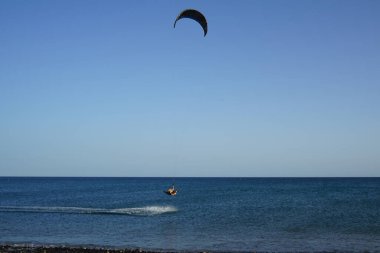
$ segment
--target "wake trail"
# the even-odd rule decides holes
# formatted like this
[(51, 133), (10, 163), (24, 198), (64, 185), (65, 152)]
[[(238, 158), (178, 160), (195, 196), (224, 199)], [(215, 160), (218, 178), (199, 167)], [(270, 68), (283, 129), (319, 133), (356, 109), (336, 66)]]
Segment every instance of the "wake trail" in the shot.
[(145, 216), (150, 216), (159, 215), (167, 213), (173, 213), (178, 211), (176, 207), (170, 206), (149, 206), (141, 207), (119, 208), (114, 209), (98, 208), (70, 207), (60, 207), (30, 206), (0, 206), (0, 212), (14, 212), (47, 213), (59, 213), (82, 214), (107, 214), (122, 215)]

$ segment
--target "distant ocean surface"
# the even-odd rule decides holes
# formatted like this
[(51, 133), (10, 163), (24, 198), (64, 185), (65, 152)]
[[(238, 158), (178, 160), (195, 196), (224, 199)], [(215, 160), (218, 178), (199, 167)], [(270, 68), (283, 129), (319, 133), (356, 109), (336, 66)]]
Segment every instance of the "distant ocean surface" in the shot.
[[(101, 246), (150, 249), (155, 250), (200, 251), (272, 251), (342, 251), (363, 251), (380, 252), (380, 178), (171, 178), (18, 178), (0, 177), (0, 243), (7, 244), (28, 243), (32, 244)], [(162, 192), (174, 182), (179, 191), (178, 196), (171, 197)]]

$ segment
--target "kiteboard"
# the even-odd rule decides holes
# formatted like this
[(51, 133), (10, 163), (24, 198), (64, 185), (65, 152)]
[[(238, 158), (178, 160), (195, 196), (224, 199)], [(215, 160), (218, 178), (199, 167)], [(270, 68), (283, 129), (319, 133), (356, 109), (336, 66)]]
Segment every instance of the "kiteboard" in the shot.
[(170, 191), (166, 190), (168, 191), (162, 191), (168, 195), (174, 196), (178, 193), (177, 192), (176, 190)]

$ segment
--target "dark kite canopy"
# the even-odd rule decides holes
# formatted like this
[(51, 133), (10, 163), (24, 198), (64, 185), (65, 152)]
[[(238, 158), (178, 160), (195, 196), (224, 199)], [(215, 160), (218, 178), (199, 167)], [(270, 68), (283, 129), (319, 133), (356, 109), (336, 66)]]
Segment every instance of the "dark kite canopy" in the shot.
[(207, 21), (204, 15), (198, 11), (193, 9), (187, 9), (183, 11), (177, 16), (177, 17), (174, 23), (174, 28), (175, 28), (177, 21), (183, 18), (189, 18), (194, 20), (198, 22), (202, 27), (204, 31), (204, 36), (206, 36), (208, 27), (207, 26)]

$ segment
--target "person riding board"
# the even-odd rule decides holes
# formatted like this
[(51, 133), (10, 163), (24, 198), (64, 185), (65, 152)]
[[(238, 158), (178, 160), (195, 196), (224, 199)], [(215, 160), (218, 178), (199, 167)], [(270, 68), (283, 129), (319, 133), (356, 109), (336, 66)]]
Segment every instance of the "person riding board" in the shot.
[(174, 184), (169, 188), (167, 189), (166, 193), (170, 195), (175, 195), (177, 191), (175, 189)]
[(170, 192), (171, 194), (175, 192), (175, 189), (173, 184), (168, 190), (169, 194)]

